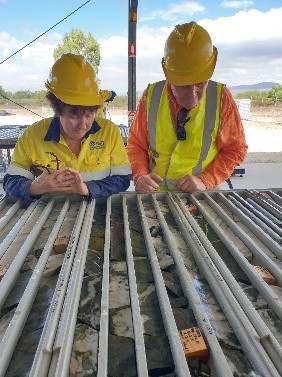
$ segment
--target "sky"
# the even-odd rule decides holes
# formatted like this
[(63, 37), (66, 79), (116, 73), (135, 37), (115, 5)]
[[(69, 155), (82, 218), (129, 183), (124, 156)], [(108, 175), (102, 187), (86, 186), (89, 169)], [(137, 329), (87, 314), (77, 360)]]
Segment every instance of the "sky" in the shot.
[[(215, 0), (196, 1), (174, 0), (139, 0), (137, 11), (136, 38), (136, 90), (140, 94), (150, 83), (164, 79), (161, 63), (166, 38), (177, 24), (195, 21), (208, 31), (218, 51), (218, 58), (213, 78), (230, 86), (253, 84), (267, 81), (282, 84), (282, 0), (240, 1)], [(81, 29), (86, 35), (90, 33), (100, 43), (101, 61), (98, 75), (101, 89), (115, 90), (118, 95), (125, 95), (128, 90), (128, 6), (135, 0), (50, 0), (46, 1), (30, 0), (0, 0), (0, 86), (6, 91), (30, 90), (31, 91), (44, 90), (51, 66), (54, 62), (53, 51), (62, 42), (64, 35), (74, 29)]]

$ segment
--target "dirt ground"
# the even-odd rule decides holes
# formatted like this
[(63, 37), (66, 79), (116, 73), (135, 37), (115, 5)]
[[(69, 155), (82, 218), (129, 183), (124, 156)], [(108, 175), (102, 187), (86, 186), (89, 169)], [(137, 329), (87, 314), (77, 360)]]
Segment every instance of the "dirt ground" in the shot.
[(247, 143), (249, 146), (248, 152), (244, 162), (246, 163), (263, 162), (282, 162), (282, 106), (278, 107), (271, 106), (273, 107), (265, 107), (251, 108), (251, 114), (249, 120), (243, 120), (244, 127)]

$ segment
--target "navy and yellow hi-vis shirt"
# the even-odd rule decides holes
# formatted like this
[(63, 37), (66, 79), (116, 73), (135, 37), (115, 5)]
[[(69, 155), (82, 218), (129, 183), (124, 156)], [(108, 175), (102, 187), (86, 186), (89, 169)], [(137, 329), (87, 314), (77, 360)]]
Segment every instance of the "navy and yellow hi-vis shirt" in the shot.
[(28, 192), (30, 184), (35, 177), (32, 171), (32, 166), (38, 166), (40, 170), (47, 171), (43, 169), (54, 170), (69, 167), (73, 168), (79, 172), (83, 180), (86, 184), (92, 197), (108, 196), (117, 192), (126, 191), (130, 184), (131, 172), (124, 144), (118, 128), (114, 123), (109, 120), (97, 117), (93, 121), (91, 129), (87, 132), (81, 143), (81, 151), (77, 157), (69, 148), (60, 132), (59, 121), (58, 117), (54, 117), (41, 120), (28, 127), (18, 141), (14, 150), (12, 161), (4, 178), (3, 187), (7, 194), (19, 197), (23, 199), (31, 200), (35, 197), (30, 197)]

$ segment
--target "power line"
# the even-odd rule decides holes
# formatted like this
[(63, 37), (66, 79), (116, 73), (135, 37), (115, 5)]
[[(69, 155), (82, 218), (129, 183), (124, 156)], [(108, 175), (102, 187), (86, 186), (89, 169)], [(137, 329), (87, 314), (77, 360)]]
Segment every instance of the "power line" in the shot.
[[(86, 2), (69, 14), (58, 22), (43, 33), (41, 34), (23, 47), (15, 52), (0, 63), (1, 64), (3, 63), (18, 53), (31, 44), (49, 31), (53, 29), (54, 27), (58, 25), (62, 22), (80, 9), (84, 6), (89, 2), (92, 0), (87, 0)], [(2, 94), (0, 94), (2, 97), (15, 104), (36, 115), (42, 118), (44, 118), (42, 116), (23, 106), (7, 97)]]
[(44, 118), (40, 115), (27, 108), (16, 102), (7, 97), (2, 94), (0, 94), (1, 96), (2, 97), (15, 104), (28, 111), (36, 115), (37, 116), (41, 117), (42, 119)]
[(27, 44), (20, 49), (15, 52), (4, 60), (0, 62), (1, 65), (3, 63), (18, 53), (31, 44), (45, 34), (51, 30), (62, 22), (76, 12), (81, 8), (87, 4), (87, 3), (91, 1), (92, 0), (87, 0), (86, 2), (72, 12), (61, 20), (44, 32)]

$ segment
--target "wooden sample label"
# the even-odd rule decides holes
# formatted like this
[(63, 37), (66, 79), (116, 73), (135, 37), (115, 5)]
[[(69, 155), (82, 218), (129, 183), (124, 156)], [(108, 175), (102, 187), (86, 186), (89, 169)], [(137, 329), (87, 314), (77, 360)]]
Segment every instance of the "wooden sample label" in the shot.
[(265, 282), (270, 285), (274, 285), (276, 282), (276, 280), (274, 276), (265, 268), (261, 266), (253, 266), (260, 275)]
[(185, 355), (186, 358), (190, 358), (207, 359), (208, 357), (208, 350), (206, 344), (198, 327), (191, 327), (193, 328), (186, 329), (179, 331)]
[(53, 249), (56, 253), (61, 254), (66, 252), (70, 237), (66, 236), (60, 236), (58, 237), (57, 237), (53, 245)]

